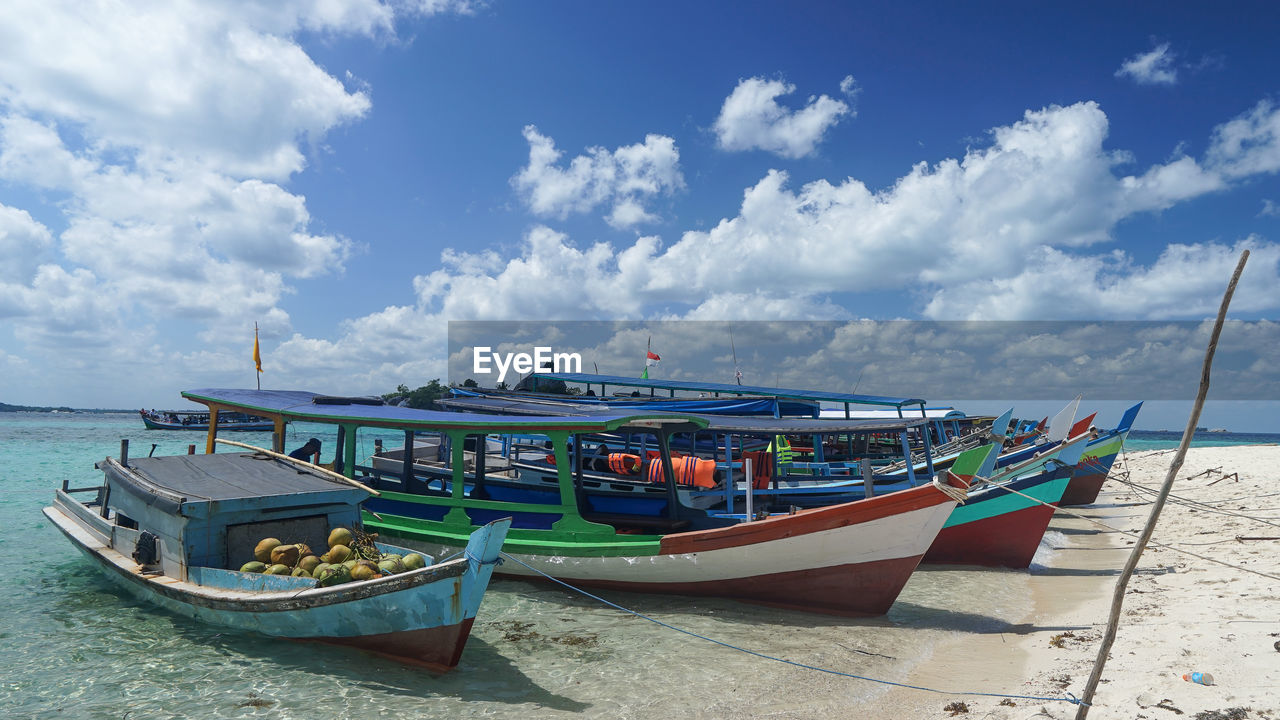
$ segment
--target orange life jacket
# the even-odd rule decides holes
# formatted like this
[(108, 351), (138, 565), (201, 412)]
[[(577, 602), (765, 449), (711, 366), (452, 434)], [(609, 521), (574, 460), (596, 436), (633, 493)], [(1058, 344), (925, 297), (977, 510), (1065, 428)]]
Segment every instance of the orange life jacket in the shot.
[(773, 460), (772, 453), (767, 451), (745, 451), (742, 457), (751, 459), (752, 469), (752, 489), (767, 489), (770, 485), (772, 480)]
[[(714, 488), (716, 483), (714, 478), (715, 461), (693, 457), (686, 456), (672, 459), (672, 463), (677, 485), (705, 488)], [(661, 484), (665, 482), (665, 475), (661, 461), (650, 462), (648, 478), (650, 483)]]
[(622, 475), (634, 475), (639, 473), (640, 467), (640, 457), (636, 455), (623, 453), (608, 453), (608, 465), (611, 472)]

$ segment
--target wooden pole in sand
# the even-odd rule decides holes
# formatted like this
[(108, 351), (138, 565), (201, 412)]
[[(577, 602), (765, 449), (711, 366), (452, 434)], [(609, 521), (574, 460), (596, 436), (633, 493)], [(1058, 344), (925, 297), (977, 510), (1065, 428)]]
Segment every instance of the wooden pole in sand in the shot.
[(1092, 671), (1085, 688), (1076, 716), (1076, 720), (1084, 720), (1087, 716), (1106, 661), (1115, 638), (1127, 584), (1154, 530), (1158, 517), (1171, 490), (1174, 480), (1182, 465), (1201, 413), (1210, 383), (1210, 370), (1225, 316), (1239, 279), (1250, 252), (1244, 249), (1224, 295), (1204, 358), (1199, 389), (1183, 436), (1159, 494), (1155, 500), (1143, 532), (1135, 544), (1128, 560), (1117, 582), (1113, 597), (1108, 625)]

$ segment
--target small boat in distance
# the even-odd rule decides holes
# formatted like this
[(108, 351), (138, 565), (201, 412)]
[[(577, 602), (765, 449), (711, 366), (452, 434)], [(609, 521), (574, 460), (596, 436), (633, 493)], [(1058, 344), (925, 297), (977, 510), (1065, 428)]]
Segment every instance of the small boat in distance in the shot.
[[(465, 551), (454, 559), (426, 563), (417, 569), (386, 568), (369, 578), (333, 584), (310, 577), (300, 558), (292, 575), (251, 571), (262, 539), (278, 538), (324, 549), (333, 528), (358, 528), (361, 503), (371, 491), (337, 481), (325, 471), (259, 451), (129, 459), (125, 443), (119, 459), (109, 458), (96, 464), (106, 477), (100, 486), (71, 488), (66, 480), (44, 515), (116, 585), (138, 599), (214, 625), (280, 637), (349, 646), (443, 672), (458, 664), (511, 522), (502, 518), (475, 528), (464, 541)], [(405, 556), (412, 551), (376, 542), (376, 552)], [(294, 546), (294, 559), (303, 551)]]
[[(161, 411), (143, 409), (139, 411), (146, 429), (207, 431), (209, 427), (209, 419), (210, 415), (208, 411)], [(238, 431), (271, 431), (274, 425), (270, 420), (242, 413), (229, 412), (218, 415), (218, 426), (219, 430)]]

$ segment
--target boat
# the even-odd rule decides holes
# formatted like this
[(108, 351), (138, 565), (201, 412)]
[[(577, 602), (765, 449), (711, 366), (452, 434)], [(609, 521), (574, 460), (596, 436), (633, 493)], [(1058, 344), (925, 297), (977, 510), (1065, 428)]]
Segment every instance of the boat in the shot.
[[(924, 429), (926, 418), (893, 418), (880, 415), (880, 419), (723, 417), (703, 416), (708, 425), (695, 433), (699, 439), (711, 435), (713, 442), (693, 442), (703, 457), (714, 457), (718, 470), (735, 472), (734, 482), (713, 489), (681, 491), (689, 496), (684, 502), (707, 508), (710, 515), (748, 515), (757, 508), (820, 507), (909, 488), (929, 481), (938, 465), (926, 448), (912, 454), (913, 463), (877, 464), (866, 462), (866, 441), (871, 434), (896, 438), (900, 456), (909, 444), (907, 434)], [(1018, 450), (1018, 457), (997, 470), (997, 456), (1011, 412), (999, 416), (995, 425), (984, 432), (966, 435), (975, 445), (946, 455), (945, 466), (961, 463), (983, 480), (971, 488), (965, 503), (954, 508), (922, 562), (1028, 568), (1088, 438), (1091, 416), (1069, 426), (1076, 407), (1073, 402), (1055, 419), (1053, 444), (1042, 443), (1034, 453)], [(639, 477), (613, 474), (604, 469), (583, 473), (583, 503), (622, 515), (647, 515), (659, 511), (642, 493), (659, 491)], [(521, 404), (515, 399), (497, 399), (473, 395), (445, 401), (447, 407), (477, 413), (557, 412), (583, 415), (590, 411), (570, 400)], [(555, 485), (555, 467), (537, 454), (530, 458), (506, 457), (502, 460), (522, 469), (522, 483)], [(588, 457), (606, 442), (612, 451), (643, 454), (646, 437), (640, 439), (592, 437)], [(784, 460), (770, 450), (777, 437), (789, 437), (792, 449)], [(752, 482), (741, 476), (744, 455), (753, 459)], [(801, 454), (799, 442), (810, 443)]]
[(1095, 502), (1116, 458), (1121, 451), (1143, 403), (1139, 402), (1126, 410), (1116, 428), (1101, 434), (1089, 442), (1073, 474), (1060, 502), (1062, 506), (1079, 506), (1091, 504)]
[[(114, 584), (139, 599), (208, 624), (285, 638), (353, 647), (442, 672), (458, 664), (511, 521), (503, 518), (474, 529), (465, 540), (465, 552), (457, 558), (432, 562), (420, 569), (323, 587), (313, 578), (240, 571), (254, 556), (255, 544), (268, 537), (300, 541), (311, 547), (325, 547), (331, 527), (358, 527), (361, 502), (370, 496), (369, 490), (338, 482), (319, 469), (257, 452), (129, 458), (124, 443), (120, 456), (97, 463), (105, 478), (100, 486), (72, 489), (66, 480), (43, 515)], [(381, 553), (409, 554), (408, 548), (376, 542)]]
[[(984, 465), (965, 503), (954, 510), (923, 559), (924, 563), (978, 565), (1019, 569), (1029, 567), (1089, 439), (1090, 415), (1073, 426), (1063, 441), (1037, 454), (999, 469)], [(993, 467), (999, 460), (993, 455), (989, 461)]]
[[(375, 487), (381, 494), (365, 502), (364, 525), (399, 544), (433, 554), (457, 552), (475, 527), (500, 516), (513, 518), (499, 574), (536, 579), (552, 577), (578, 586), (725, 598), (812, 612), (851, 616), (884, 614), (893, 603), (956, 503), (963, 498), (969, 478), (958, 469), (912, 488), (831, 506), (738, 518), (718, 516), (680, 503), (677, 483), (668, 443), (670, 435), (705, 428), (706, 420), (688, 415), (637, 412), (583, 416), (483, 416), (385, 406), (375, 399), (333, 398), (306, 391), (206, 389), (182, 392), (184, 398), (208, 406), (213, 414), (231, 410), (269, 418), (281, 425), (290, 422), (325, 423), (339, 427), (336, 470)], [(661, 513), (650, 518), (618, 517), (581, 506), (581, 453), (568, 451), (583, 435), (644, 431), (655, 437), (659, 478), (667, 495)], [(474, 449), (491, 436), (537, 434), (546, 438), (555, 463), (558, 484), (553, 492), (530, 493), (519, 501), (491, 498), (488, 485), (516, 479), (518, 470), (505, 466), (487, 468), (488, 452), (477, 452), (471, 469), (463, 462), (469, 438)], [(449, 443), (450, 476), (442, 486), (415, 475), (411, 458), (398, 476), (356, 464), (358, 431), (376, 428), (403, 431), (410, 442), (415, 431), (443, 432)], [(209, 447), (215, 441), (216, 425), (211, 426)]]
[[(160, 411), (143, 409), (139, 411), (146, 428), (157, 430), (174, 430), (205, 431), (209, 430), (209, 413), (197, 411)], [(270, 421), (241, 413), (227, 413), (219, 416), (219, 429), (234, 431), (272, 431), (273, 425)]]

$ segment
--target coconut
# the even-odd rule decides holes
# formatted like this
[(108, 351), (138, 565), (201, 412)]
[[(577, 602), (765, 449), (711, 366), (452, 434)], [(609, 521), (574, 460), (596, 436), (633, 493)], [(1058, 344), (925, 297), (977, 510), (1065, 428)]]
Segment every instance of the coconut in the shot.
[(300, 555), (300, 548), (296, 545), (280, 545), (271, 550), (270, 557), (272, 563), (286, 565), (291, 568), (297, 565)]
[(351, 549), (345, 545), (339, 544), (331, 547), (327, 554), (328, 558), (327, 562), (338, 564), (345, 562), (351, 557)]
[(353, 539), (353, 536), (350, 530), (346, 528), (339, 527), (333, 529), (329, 535), (327, 541), (330, 548), (339, 545), (350, 546)]
[(388, 558), (383, 560), (378, 563), (379, 569), (383, 572), (392, 574), (404, 572), (406, 568), (402, 560), (398, 558)]
[(351, 570), (351, 579), (357, 581), (369, 580), (379, 575), (378, 570), (365, 564), (357, 564), (355, 568)]
[(294, 577), (303, 577), (308, 578), (312, 577), (311, 573), (302, 567), (297, 567), (292, 571), (291, 575)]
[(254, 551), (254, 555), (256, 560), (265, 564), (270, 562), (273, 549), (282, 544), (281, 541), (275, 538), (265, 538), (258, 543)]
[(289, 566), (282, 564), (273, 564), (265, 570), (266, 574), (279, 575), (289, 575), (291, 571)]
[(326, 569), (332, 566), (328, 563), (324, 563), (322, 562), (310, 571), (311, 575), (316, 578), (319, 578), (322, 572)]
[(358, 565), (358, 561), (354, 559), (346, 561), (340, 564), (344, 567), (349, 571)]
[(261, 573), (265, 571), (268, 565), (258, 561), (251, 561), (244, 564), (240, 569), (241, 572)]
[(403, 557), (403, 564), (407, 570), (416, 570), (426, 567), (427, 563), (426, 558), (422, 555), (418, 553), (411, 553)]
[(351, 580), (350, 572), (343, 565), (331, 565), (318, 575), (318, 584), (323, 587), (327, 587), (347, 582)]
[(314, 572), (316, 567), (321, 564), (321, 559), (313, 555), (307, 555), (299, 560), (298, 566), (310, 572)]

